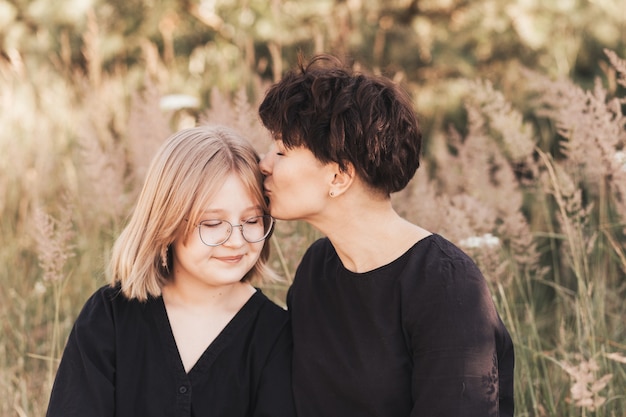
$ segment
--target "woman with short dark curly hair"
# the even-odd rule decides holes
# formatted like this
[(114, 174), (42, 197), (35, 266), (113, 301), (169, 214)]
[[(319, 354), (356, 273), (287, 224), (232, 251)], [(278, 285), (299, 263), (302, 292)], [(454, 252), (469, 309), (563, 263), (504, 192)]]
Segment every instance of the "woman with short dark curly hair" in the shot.
[(293, 384), (298, 417), (355, 416), (406, 417), (513, 416), (513, 343), (495, 308), (483, 276), (471, 259), (451, 242), (403, 219), (392, 207), (390, 194), (404, 189), (418, 168), (422, 139), (418, 121), (408, 95), (387, 78), (355, 72), (332, 56), (322, 55), (302, 63), (270, 88), (259, 108), (260, 118), (276, 140), (274, 146), (261, 162), (271, 214), (278, 219), (306, 221), (327, 236), (315, 242), (303, 257), (288, 295), (294, 341)]

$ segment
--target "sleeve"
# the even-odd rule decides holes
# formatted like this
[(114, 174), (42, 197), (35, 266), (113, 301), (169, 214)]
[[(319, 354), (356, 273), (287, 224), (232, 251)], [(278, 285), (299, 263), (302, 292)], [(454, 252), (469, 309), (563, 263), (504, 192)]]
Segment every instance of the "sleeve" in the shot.
[(405, 315), (405, 329), (413, 361), (412, 390), (413, 406), (411, 416), (435, 415), (445, 417), (476, 417), (499, 416), (499, 386), (497, 338), (501, 323), (497, 314), (487, 285), (480, 271), (469, 258), (443, 258), (431, 265), (427, 272), (426, 283), (413, 290), (413, 296), (403, 302), (406, 306)]
[(47, 411), (46, 417), (78, 417), (91, 416), (95, 417), (106, 416), (111, 417), (115, 415), (114, 396), (115, 366), (115, 336), (111, 302), (107, 299), (106, 292), (102, 289), (97, 292), (87, 301), (73, 326), (63, 353), (53, 386)]
[(293, 399), (291, 370), (292, 354), (292, 346), (291, 327), (289, 322), (287, 321), (280, 333), (262, 373), (257, 394), (257, 399), (253, 415), (255, 417), (295, 417), (295, 408)]

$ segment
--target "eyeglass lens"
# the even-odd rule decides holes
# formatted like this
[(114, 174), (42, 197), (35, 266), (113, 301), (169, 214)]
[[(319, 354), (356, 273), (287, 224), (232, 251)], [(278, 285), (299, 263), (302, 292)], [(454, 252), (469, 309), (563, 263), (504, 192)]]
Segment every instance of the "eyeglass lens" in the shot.
[(225, 243), (229, 238), (232, 233), (234, 227), (239, 227), (245, 240), (250, 243), (259, 242), (266, 238), (272, 229), (273, 221), (271, 215), (264, 215), (262, 216), (256, 216), (245, 220), (239, 225), (232, 225), (229, 221), (219, 219), (202, 221), (199, 225), (200, 237), (203, 243), (210, 246), (216, 246)]

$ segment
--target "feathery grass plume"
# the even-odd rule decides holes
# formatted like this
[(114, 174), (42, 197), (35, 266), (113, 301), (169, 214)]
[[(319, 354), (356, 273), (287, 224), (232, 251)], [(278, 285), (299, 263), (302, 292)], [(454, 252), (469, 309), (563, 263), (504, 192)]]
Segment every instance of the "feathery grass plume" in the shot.
[[(60, 309), (62, 290), (65, 284), (67, 275), (65, 266), (69, 258), (75, 256), (73, 240), (75, 236), (72, 219), (73, 211), (69, 204), (65, 204), (61, 209), (60, 217), (57, 219), (48, 214), (40, 207), (35, 208), (33, 215), (33, 224), (32, 235), (36, 242), (37, 253), (43, 274), (43, 281), (49, 284), (53, 291), (54, 303), (54, 311), (51, 325), (52, 329), (52, 334), (50, 338), (50, 352), (48, 358), (56, 358), (61, 350), (60, 341)], [(52, 386), (56, 365), (53, 361), (48, 360), (47, 390), (49, 390)]]
[[(611, 158), (609, 158), (612, 163), (611, 170), (612, 174), (611, 189), (614, 195), (614, 199), (616, 203), (616, 208), (623, 226), (622, 230), (622, 234), (626, 235), (626, 123), (623, 116), (621, 107), (615, 106), (615, 111), (617, 115), (622, 114), (621, 118), (622, 122), (618, 127), (622, 129), (622, 139), (617, 143), (615, 151)], [(618, 76), (617, 83), (626, 88), (626, 60), (619, 58), (615, 52), (605, 49), (604, 51), (609, 59), (611, 65), (616, 71)], [(616, 98), (622, 104), (626, 103), (626, 97)], [(626, 242), (621, 247), (622, 252), (626, 250)], [(626, 271), (626, 263), (622, 261), (624, 270)]]
[(126, 88), (122, 79), (116, 73), (101, 76), (96, 87), (82, 75), (76, 75), (75, 84), (81, 109), (75, 117), (78, 119), (76, 136), (75, 157), (78, 173), (76, 194), (81, 196), (80, 203), (86, 207), (80, 207), (81, 221), (86, 222), (90, 231), (96, 232), (106, 225), (110, 228), (111, 222), (115, 223), (126, 212), (129, 198), (126, 191), (128, 187), (127, 174), (127, 161), (122, 139), (126, 133), (127, 107), (124, 103), (127, 97)]
[(124, 151), (119, 143), (113, 140), (100, 141), (94, 126), (86, 123), (78, 139), (79, 165), (81, 187), (80, 191), (81, 199), (90, 218), (96, 221), (100, 227), (120, 219), (127, 209), (129, 199), (126, 193), (126, 160)]
[(606, 181), (610, 182), (619, 167), (614, 154), (626, 146), (626, 118), (622, 113), (620, 99), (607, 97), (607, 92), (597, 79), (593, 91), (586, 91), (569, 80), (553, 81), (539, 74), (527, 70), (526, 75), (530, 91), (536, 94), (535, 102), (536, 112), (539, 116), (546, 117), (554, 121), (558, 134), (564, 139), (561, 143), (561, 150), (566, 158), (563, 162), (576, 181), (586, 183), (589, 192), (597, 196), (600, 190), (600, 184)]
[(448, 222), (440, 210), (439, 191), (440, 185), (436, 183), (436, 179), (430, 179), (430, 163), (428, 160), (420, 161), (420, 168), (405, 189), (391, 196), (394, 207), (398, 213), (409, 220), (422, 226), (431, 231), (439, 231)]
[(74, 256), (74, 245), (72, 241), (75, 235), (72, 223), (72, 216), (71, 209), (67, 206), (63, 211), (60, 219), (55, 219), (41, 208), (35, 208), (33, 215), (33, 225), (32, 234), (35, 239), (39, 264), (43, 272), (43, 281), (52, 283), (61, 282), (65, 278), (64, 267), (68, 259)]
[(170, 75), (166, 67), (160, 59), (158, 46), (146, 38), (141, 43), (142, 55), (145, 62), (145, 67), (146, 77), (158, 85), (165, 85), (170, 76)]
[(620, 85), (626, 87), (626, 60), (622, 59), (613, 51), (608, 49), (604, 49), (604, 53), (609, 59), (611, 65), (616, 71), (618, 76), (616, 81)]
[[(507, 153), (500, 149), (503, 145), (499, 146), (497, 135), (520, 136), (514, 129), (517, 125), (512, 121), (510, 131), (493, 133), (489, 127), (488, 120), (491, 115), (483, 113), (490, 108), (482, 108), (470, 100), (465, 105), (468, 117), (468, 133), (464, 139), (458, 133), (453, 130), (449, 134), (450, 144), (456, 151), (456, 156), (450, 158), (448, 164), (452, 163), (458, 170), (455, 188), (447, 187), (447, 192), (452, 193), (464, 191), (482, 200), (485, 205), (492, 207), (496, 210), (496, 215), (503, 218), (520, 210), (523, 202), (523, 197), (518, 180), (513, 169), (520, 159), (507, 159)], [(522, 157), (527, 159), (529, 154)], [(480, 96), (477, 92), (474, 97)]]
[(540, 154), (548, 170), (542, 177), (545, 192), (554, 197), (558, 209), (555, 215), (563, 235), (563, 241), (562, 254), (575, 275), (581, 279), (586, 279), (589, 275), (588, 254), (595, 240), (595, 233), (589, 226), (589, 217), (592, 207), (592, 203), (585, 207), (582, 201), (582, 190), (578, 188), (572, 179), (564, 169), (541, 151)]
[(210, 100), (209, 108), (202, 113), (199, 118), (199, 124), (222, 124), (230, 127), (234, 125), (238, 117), (232, 105), (230, 98), (222, 92), (220, 91), (218, 87), (213, 87), (210, 92)]
[(497, 216), (493, 207), (487, 206), (480, 200), (466, 194), (459, 194), (448, 199), (443, 197), (440, 202), (445, 217), (449, 222), (441, 228), (439, 232), (458, 245), (469, 254), (479, 267), (487, 280), (493, 284), (502, 280), (507, 285), (509, 280), (503, 280), (503, 274), (505, 265), (500, 257), (501, 251), (500, 239), (492, 234), (496, 227)]
[(232, 100), (218, 89), (214, 88), (211, 90), (210, 99), (211, 106), (199, 116), (199, 124), (222, 124), (230, 127), (251, 142), (254, 148), (260, 153), (264, 153), (268, 148), (271, 143), (271, 137), (269, 133), (262, 125), (258, 116), (257, 111), (258, 105), (251, 105), (246, 89), (242, 87), (237, 92)]
[(50, 178), (58, 178), (60, 172), (67, 174), (71, 166), (64, 152), (70, 144), (72, 124), (69, 108), (71, 104), (72, 96), (67, 84), (63, 79), (46, 67), (36, 67), (7, 72), (8, 79), (0, 79), (0, 124), (2, 128), (0, 135), (0, 170), (4, 175), (0, 181), (12, 184), (6, 187), (7, 194), (3, 194), (2, 206), (10, 206), (17, 200), (18, 223), (28, 217), (28, 211), (33, 201), (44, 199), (57, 195), (63, 187), (62, 181), (45, 181)]
[[(537, 248), (537, 243), (527, 219), (522, 212), (520, 207), (520, 211), (511, 213), (503, 217), (497, 228), (497, 234), (502, 238), (502, 247), (506, 252), (505, 258), (510, 261), (508, 279), (510, 280), (516, 273), (527, 279), (540, 280), (548, 273), (548, 268), (541, 265), (541, 255)], [(508, 282), (505, 278), (504, 282)]]
[(83, 35), (84, 46), (82, 52), (87, 64), (87, 71), (88, 79), (92, 86), (96, 87), (100, 86), (102, 75), (102, 58), (100, 50), (101, 42), (98, 24), (94, 10), (90, 9), (87, 14), (87, 30)]
[(160, 104), (161, 95), (158, 87), (150, 78), (146, 78), (142, 91), (133, 93), (132, 97), (127, 131), (129, 152), (134, 181), (138, 188), (143, 181), (151, 161), (156, 152), (163, 142), (172, 132), (169, 122), (173, 113), (161, 111)]
[(606, 357), (611, 360), (615, 361), (619, 363), (626, 364), (626, 356), (616, 352), (612, 352), (614, 353), (606, 353), (605, 356)]
[(95, 12), (90, 9), (87, 14), (87, 28), (83, 35), (83, 46), (82, 53), (86, 61), (87, 73), (83, 74), (76, 69), (71, 80), (74, 85), (80, 106), (83, 122), (80, 126), (84, 130), (78, 133), (79, 137), (90, 136), (98, 141), (104, 149), (110, 146), (120, 137), (124, 136), (127, 118), (128, 108), (125, 104), (129, 87), (126, 83), (128, 76), (125, 69), (114, 68), (106, 73), (103, 72), (102, 41), (99, 24)]
[(464, 239), (489, 233), (494, 230), (497, 214), (487, 188), (491, 189), (492, 185), (489, 178), (489, 160), (490, 151), (487, 145), (487, 138), (478, 134), (479, 127), (475, 125), (474, 134), (468, 134), (468, 138), (463, 138), (454, 129), (449, 136), (450, 147), (454, 149), (454, 155), (449, 151), (440, 154), (437, 163), (446, 169), (436, 173), (438, 193), (437, 200), (438, 211), (443, 218), (438, 222), (440, 227), (436, 231), (444, 235), (449, 239), (457, 243)]
[[(486, 272), (500, 283), (506, 285), (518, 274), (527, 278), (540, 276), (539, 255), (534, 238), (524, 212), (524, 193), (539, 170), (531, 155), (535, 140), (531, 136), (532, 130), (527, 124), (522, 122), (519, 114), (489, 82), (473, 84), (472, 92), (465, 104), (468, 120), (468, 134), (463, 139), (458, 132), (451, 130), (449, 137), (456, 154), (447, 165), (453, 164), (459, 167), (460, 174), (459, 183), (464, 185), (460, 190), (448, 189), (447, 192), (452, 193), (464, 190), (478, 199), (493, 211), (494, 222), (491, 229), (482, 231), (475, 236), (484, 236), (487, 232), (498, 237), (500, 243), (491, 246), (491, 251), (496, 251), (496, 246), (501, 258), (498, 264), (493, 254), (488, 257), (491, 269)], [(474, 250), (476, 258), (481, 257), (484, 249)], [(523, 165), (525, 173), (521, 175), (515, 174)]]
[[(250, 99), (247, 94), (245, 88), (242, 88), (237, 91), (233, 101), (233, 107), (237, 116), (234, 128), (240, 131), (253, 145), (258, 152), (264, 152), (272, 142), (271, 134), (262, 125), (258, 116), (257, 110), (260, 103), (251, 104)], [(257, 96), (261, 96), (257, 91)]]
[(589, 411), (593, 412), (599, 409), (606, 402), (606, 398), (602, 396), (600, 392), (606, 388), (609, 382), (613, 378), (613, 374), (608, 373), (598, 377), (600, 371), (600, 367), (594, 358), (587, 359), (578, 353), (574, 355), (575, 364), (566, 360), (558, 361), (559, 366), (570, 376), (572, 383), (570, 390), (570, 397), (568, 400), (576, 406)]
[(579, 294), (586, 298), (588, 285), (590, 281), (590, 273), (589, 256), (597, 236), (595, 231), (590, 227), (589, 219), (593, 204), (584, 206), (582, 200), (582, 190), (578, 188), (568, 173), (562, 166), (557, 164), (545, 153), (538, 151), (545, 165), (547, 171), (542, 176), (542, 180), (546, 194), (553, 196), (557, 206), (555, 216), (562, 236), (561, 255), (564, 260), (563, 264), (573, 273), (576, 279)]
[(527, 169), (533, 168), (532, 157), (536, 143), (534, 130), (529, 122), (524, 122), (522, 114), (511, 105), (500, 91), (496, 90), (489, 80), (469, 82), (468, 95), (465, 103), (476, 107), (485, 118), (484, 123), (487, 127), (493, 139), (501, 143), (503, 151), (512, 164), (524, 164)]

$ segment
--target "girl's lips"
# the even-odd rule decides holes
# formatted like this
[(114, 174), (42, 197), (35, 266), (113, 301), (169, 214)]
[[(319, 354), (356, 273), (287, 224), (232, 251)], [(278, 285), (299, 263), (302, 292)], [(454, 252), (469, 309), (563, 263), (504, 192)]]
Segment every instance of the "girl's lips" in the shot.
[(237, 256), (219, 257), (217, 257), (218, 260), (229, 263), (236, 263), (240, 261), (243, 257), (243, 255), (239, 255)]

